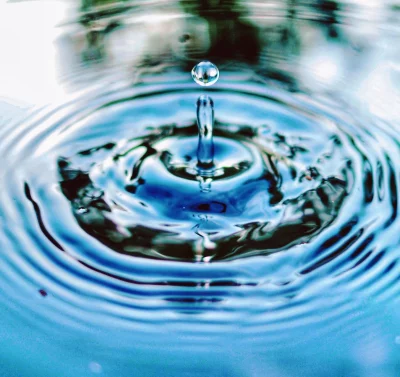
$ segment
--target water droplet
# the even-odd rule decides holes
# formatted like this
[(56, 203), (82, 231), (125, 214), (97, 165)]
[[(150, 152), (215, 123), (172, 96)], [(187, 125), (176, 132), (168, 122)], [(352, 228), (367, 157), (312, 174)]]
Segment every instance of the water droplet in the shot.
[(216, 65), (208, 61), (204, 61), (197, 64), (192, 70), (192, 77), (196, 83), (202, 86), (210, 86), (214, 84), (218, 81), (219, 75), (219, 71)]

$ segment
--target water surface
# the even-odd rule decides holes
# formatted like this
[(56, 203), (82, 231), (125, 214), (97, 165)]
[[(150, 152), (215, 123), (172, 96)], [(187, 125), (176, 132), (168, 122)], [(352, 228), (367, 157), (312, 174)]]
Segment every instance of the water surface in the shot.
[[(397, 376), (399, 364), (398, 255), (399, 247), (399, 115), (394, 105), (398, 99), (398, 52), (395, 47), (397, 7), (389, 3), (378, 6), (323, 1), (312, 5), (223, 3), (217, 7), (201, 2), (183, 2), (137, 8), (129, 1), (117, 7), (82, 7), (65, 13), (63, 3), (53, 9), (61, 21), (54, 34), (54, 50), (36, 34), (31, 42), (47, 45), (57, 73), (37, 98), (25, 90), (22, 79), (1, 104), (0, 154), (3, 162), (0, 178), (0, 272), (0, 371), (2, 376), (186, 376)], [(198, 98), (212, 98), (214, 109), (213, 156), (199, 151), (196, 106)], [(201, 87), (192, 81), (191, 67), (208, 58), (220, 67), (220, 80), (211, 87)], [(6, 4), (9, 16), (26, 6), (41, 12), (44, 4)], [(13, 69), (3, 64), (1, 78)]]

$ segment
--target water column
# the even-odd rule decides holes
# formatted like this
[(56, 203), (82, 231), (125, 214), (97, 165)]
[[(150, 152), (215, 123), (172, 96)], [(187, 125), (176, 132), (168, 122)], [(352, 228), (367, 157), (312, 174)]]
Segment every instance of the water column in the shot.
[(214, 148), (213, 139), (214, 111), (214, 104), (212, 99), (207, 95), (203, 95), (198, 98), (197, 103), (197, 121), (199, 134), (198, 151), (197, 149), (198, 166), (199, 170), (204, 171), (211, 170), (213, 167)]
[[(213, 134), (214, 116), (214, 104), (212, 98), (207, 95), (201, 95), (197, 101), (197, 121), (199, 134), (199, 138), (197, 154), (200, 185), (201, 191), (209, 191), (213, 173), (214, 162), (213, 164), (214, 152)], [(214, 64), (208, 61), (203, 61), (196, 65), (192, 71), (192, 76), (195, 82), (202, 86), (210, 86), (217, 82), (219, 75), (219, 70)]]

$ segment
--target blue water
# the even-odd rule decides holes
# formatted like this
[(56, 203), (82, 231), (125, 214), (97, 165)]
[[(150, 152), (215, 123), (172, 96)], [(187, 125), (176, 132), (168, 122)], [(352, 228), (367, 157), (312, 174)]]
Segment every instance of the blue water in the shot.
[(111, 91), (75, 100), (63, 106), (63, 118), (60, 109), (44, 110), (3, 134), (1, 151), (4, 161), (1, 194), (1, 242), (3, 246), (1, 283), (2, 321), (3, 375), (87, 375), (99, 373), (106, 375), (159, 375), (161, 367), (164, 375), (261, 375), (266, 367), (271, 375), (323, 375), (330, 363), (346, 375), (359, 375), (360, 364), (368, 369), (387, 364), (388, 376), (397, 364), (396, 349), (398, 276), (397, 272), (398, 224), (398, 140), (390, 127), (374, 119), (328, 109), (256, 83), (230, 82), (210, 91), (215, 103), (215, 165), (222, 175), (213, 177), (209, 191), (204, 191), (189, 168), (197, 153), (196, 99), (202, 91), (193, 84), (177, 82), (163, 86), (145, 85)]
[[(239, 63), (222, 64), (235, 37), (248, 38), (235, 55), (249, 64), (255, 46), (249, 25), (238, 21), (241, 28), (222, 48), (217, 39), (209, 49), (210, 59), (222, 61), (219, 81), (206, 88), (193, 82), (190, 71), (194, 59), (163, 70), (147, 61), (150, 68), (136, 67), (137, 75), (113, 80), (113, 66), (102, 72), (100, 52), (83, 55), (83, 70), (67, 80), (81, 80), (81, 88), (49, 106), (25, 110), (11, 104), (1, 106), (0, 155), (3, 163), (0, 172), (0, 377), (101, 376), (217, 376), (242, 377), (397, 376), (400, 366), (400, 329), (398, 253), (400, 249), (399, 224), (399, 177), (400, 139), (397, 122), (376, 115), (373, 106), (358, 106), (345, 92), (328, 86), (327, 81), (334, 73), (329, 64), (320, 72), (316, 63), (312, 68), (314, 90), (301, 89), (300, 80), (272, 73), (274, 64), (282, 65), (273, 43), (267, 44), (272, 57), (265, 53), (270, 73)], [(346, 42), (324, 17), (332, 43), (329, 52)], [(179, 35), (178, 43), (198, 43), (191, 33)], [(219, 18), (200, 9), (196, 10), (217, 25)], [(324, 91), (314, 89), (321, 80)], [(85, 82), (91, 71), (97, 77)], [(352, 66), (353, 80), (358, 67)], [(231, 6), (231, 19), (237, 10)], [(221, 31), (226, 38), (230, 28)]]

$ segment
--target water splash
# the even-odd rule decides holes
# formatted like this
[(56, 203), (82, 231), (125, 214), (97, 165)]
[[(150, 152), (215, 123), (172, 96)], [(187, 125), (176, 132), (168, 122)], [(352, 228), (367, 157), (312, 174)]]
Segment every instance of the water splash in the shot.
[(203, 61), (194, 66), (192, 70), (192, 77), (194, 81), (198, 84), (202, 86), (210, 86), (214, 84), (218, 81), (219, 77), (219, 70), (217, 66), (212, 63), (208, 61)]
[[(353, 185), (351, 168), (342, 161), (350, 153), (344, 148), (341, 133), (333, 134), (318, 116), (306, 116), (294, 109), (288, 112), (286, 104), (280, 104), (262, 94), (264, 89), (257, 94), (225, 88), (213, 94), (219, 105), (218, 120), (213, 120), (212, 100), (207, 96), (200, 97), (198, 119), (194, 118), (193, 104), (198, 98), (198, 91), (179, 86), (173, 87), (169, 83), (168, 91), (153, 93), (152, 86), (142, 88), (132, 96), (119, 93), (118, 107), (106, 103), (81, 122), (79, 142), (66, 143), (64, 148), (47, 146), (47, 152), (57, 156), (57, 172), (62, 194), (69, 204), (76, 223), (87, 235), (120, 254), (156, 259), (198, 262), (199, 244), (204, 246), (203, 260), (207, 263), (275, 253), (309, 242), (331, 224), (340, 211)], [(289, 130), (294, 127), (299, 136), (288, 136), (289, 131), (282, 130), (283, 125)], [(205, 128), (200, 134), (205, 140), (199, 145), (199, 125)], [(46, 231), (54, 244), (61, 245), (57, 238)], [(131, 137), (132, 124), (135, 124), (136, 137)], [(108, 132), (111, 123), (114, 131), (112, 140)], [(88, 145), (86, 149), (71, 147), (75, 145)], [(29, 198), (33, 198), (30, 185)]]

